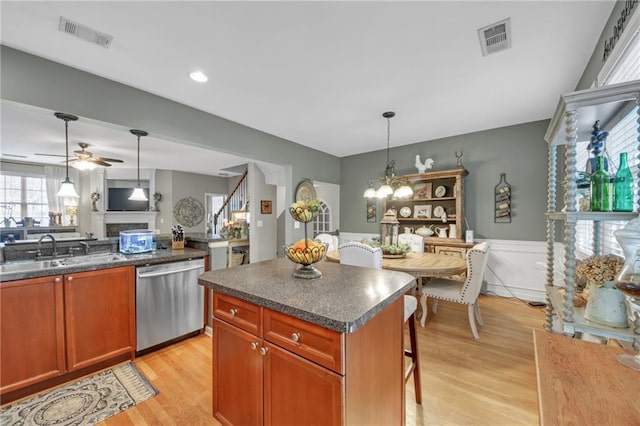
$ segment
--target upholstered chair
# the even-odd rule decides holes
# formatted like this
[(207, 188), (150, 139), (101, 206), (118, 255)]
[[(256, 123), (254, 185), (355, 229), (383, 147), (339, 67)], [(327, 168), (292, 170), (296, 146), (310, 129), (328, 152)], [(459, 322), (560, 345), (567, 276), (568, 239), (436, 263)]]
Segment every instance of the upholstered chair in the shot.
[(434, 299), (432, 303), (432, 313), (436, 313), (438, 300), (444, 300), (467, 305), (470, 325), (473, 335), (477, 340), (479, 336), (476, 326), (476, 320), (481, 326), (484, 325), (481, 317), (478, 299), (483, 281), (484, 272), (487, 264), (489, 249), (488, 243), (484, 242), (476, 245), (468, 251), (466, 256), (467, 268), (467, 275), (465, 281), (460, 281), (449, 279), (433, 279), (425, 283), (421, 291), (421, 297), (420, 301), (423, 313), (421, 321), (422, 326), (424, 327), (427, 319), (427, 298), (430, 297)]
[(337, 236), (325, 233), (321, 233), (317, 235), (316, 235), (315, 239), (320, 241), (321, 242), (328, 244), (327, 252), (328, 251), (338, 250), (339, 241)]
[[(415, 313), (417, 309), (418, 302), (415, 296), (408, 295), (404, 295), (404, 321), (409, 323), (410, 346), (411, 350), (404, 350), (404, 354), (411, 359), (411, 364), (405, 369), (405, 384), (413, 374), (416, 403), (421, 404), (421, 391), (420, 372), (415, 321)], [(382, 250), (378, 247), (374, 247), (358, 242), (348, 242), (339, 246), (339, 255), (341, 264), (365, 267), (377, 269), (382, 269)]]
[(411, 248), (411, 252), (424, 252), (424, 238), (419, 235), (411, 233), (403, 233), (398, 235), (398, 244), (408, 244)]

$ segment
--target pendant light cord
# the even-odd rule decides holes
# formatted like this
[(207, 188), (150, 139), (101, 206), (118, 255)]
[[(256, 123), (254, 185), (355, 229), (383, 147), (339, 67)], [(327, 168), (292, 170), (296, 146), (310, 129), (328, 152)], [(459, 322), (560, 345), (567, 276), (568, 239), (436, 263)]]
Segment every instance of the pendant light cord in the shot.
[(137, 143), (138, 141), (137, 148), (137, 186), (140, 187), (140, 135), (138, 135), (137, 138)]
[(68, 144), (68, 121), (69, 120), (65, 119), (65, 140), (66, 164), (66, 180), (69, 180), (69, 165)]
[(390, 117), (387, 117), (387, 164), (389, 163), (389, 159), (390, 141)]

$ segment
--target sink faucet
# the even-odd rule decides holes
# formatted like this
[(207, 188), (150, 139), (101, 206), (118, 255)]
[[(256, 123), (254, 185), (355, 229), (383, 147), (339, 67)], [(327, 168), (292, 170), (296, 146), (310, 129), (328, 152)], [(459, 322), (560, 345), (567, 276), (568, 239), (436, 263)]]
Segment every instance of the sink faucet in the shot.
[(51, 234), (46, 234), (42, 236), (41, 236), (39, 240), (38, 241), (38, 250), (42, 249), (41, 248), (42, 242), (45, 238), (50, 238), (52, 243), (52, 256), (57, 256), (57, 250), (56, 241), (53, 235)]
[(82, 241), (79, 243), (82, 247), (84, 255), (88, 255), (89, 253), (89, 244), (86, 242)]

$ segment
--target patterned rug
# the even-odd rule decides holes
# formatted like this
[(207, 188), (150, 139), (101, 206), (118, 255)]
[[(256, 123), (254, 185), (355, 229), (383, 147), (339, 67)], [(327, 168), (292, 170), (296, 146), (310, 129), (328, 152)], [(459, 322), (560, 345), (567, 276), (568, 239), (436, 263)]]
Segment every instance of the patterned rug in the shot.
[(159, 393), (138, 370), (132, 363), (128, 362), (71, 383), (53, 389), (5, 407), (0, 410), (0, 425), (23, 426), (31, 425), (44, 426), (85, 426), (94, 425), (145, 400)]

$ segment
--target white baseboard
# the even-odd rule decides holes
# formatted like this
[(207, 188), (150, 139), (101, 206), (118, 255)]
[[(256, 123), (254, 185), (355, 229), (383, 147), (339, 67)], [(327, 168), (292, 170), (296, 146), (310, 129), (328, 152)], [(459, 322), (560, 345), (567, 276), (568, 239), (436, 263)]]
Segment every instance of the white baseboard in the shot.
[(205, 335), (208, 335), (206, 336), (212, 337), (212, 327), (211, 327), (207, 325), (206, 327), (205, 325)]

